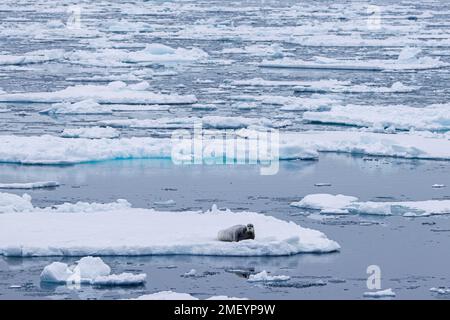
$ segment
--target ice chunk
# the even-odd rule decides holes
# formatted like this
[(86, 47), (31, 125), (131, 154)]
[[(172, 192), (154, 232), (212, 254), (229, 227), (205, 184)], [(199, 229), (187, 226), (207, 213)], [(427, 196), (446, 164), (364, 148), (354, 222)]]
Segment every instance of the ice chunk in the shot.
[(183, 274), (185, 275), (182, 276), (187, 277), (192, 277), (196, 276), (197, 272), (195, 269), (191, 269), (191, 270)]
[(40, 111), (40, 113), (47, 114), (112, 114), (112, 108), (107, 106), (102, 106), (92, 99), (88, 99), (74, 103), (67, 102), (51, 104), (53, 105), (51, 107)]
[(101, 286), (127, 286), (140, 285), (146, 282), (147, 275), (145, 274), (120, 273), (122, 274), (115, 274), (103, 276), (98, 276), (94, 278), (91, 282), (92, 285)]
[(82, 258), (73, 266), (68, 266), (67, 264), (59, 262), (55, 262), (45, 267), (40, 276), (41, 282), (57, 283), (61, 284), (66, 283), (72, 283), (87, 284), (99, 286), (122, 286), (139, 285), (145, 283), (146, 279), (146, 274), (133, 274), (129, 273), (111, 274), (111, 269), (108, 265), (104, 263), (102, 259), (98, 257), (87, 256)]
[(144, 295), (132, 300), (198, 300), (198, 299), (187, 293), (179, 293), (171, 291), (162, 291), (151, 294)]
[(65, 130), (61, 133), (61, 137), (68, 138), (84, 138), (93, 139), (110, 138), (108, 139), (117, 138), (120, 136), (120, 132), (114, 128), (108, 127), (85, 127), (86, 128), (63, 129)]
[(40, 276), (41, 282), (58, 283), (66, 283), (68, 280), (73, 274), (73, 272), (66, 263), (56, 262), (54, 262), (49, 265), (45, 267)]
[(290, 277), (285, 275), (278, 275), (272, 276), (274, 275), (269, 275), (267, 271), (263, 270), (265, 271), (258, 272), (260, 273), (250, 275), (248, 279), (249, 282), (267, 282), (282, 281), (286, 281), (290, 279)]
[[(319, 231), (303, 228), (292, 222), (286, 222), (273, 217), (251, 212), (236, 213), (214, 209), (203, 213), (186, 211), (182, 212), (161, 212), (149, 209), (137, 209), (121, 207), (103, 211), (92, 211), (86, 214), (87, 210), (73, 212), (74, 206), (65, 211), (63, 207), (35, 208), (29, 213), (21, 213), (17, 212), (0, 214), (0, 254), (8, 256), (27, 256), (142, 255), (181, 254), (235, 256), (269, 256), (290, 255), (305, 252), (325, 253), (338, 250), (340, 246)], [(254, 241), (243, 241), (235, 243), (224, 243), (216, 240), (217, 232), (225, 226), (238, 224), (250, 220), (258, 231), (258, 239)], [(107, 275), (108, 268), (96, 258), (80, 259), (74, 271), (79, 271), (81, 278), (93, 278), (100, 275)], [(17, 233), (8, 232), (8, 230), (22, 230)], [(95, 209), (97, 205), (90, 205)], [(166, 233), (170, 229), (170, 234)]]
[(338, 194), (340, 195), (320, 194), (312, 194), (306, 196), (300, 201), (291, 203), (292, 206), (303, 208), (318, 210), (326, 211), (328, 213), (332, 212), (349, 213), (346, 209), (351, 203), (357, 201), (359, 198)]
[(64, 51), (57, 49), (53, 49), (51, 50), (41, 50), (30, 52), (24, 55), (0, 55), (0, 65), (19, 65), (41, 63), (48, 62), (61, 59), (64, 57)]
[(47, 103), (70, 102), (78, 102), (91, 99), (101, 104), (187, 104), (198, 102), (194, 95), (163, 94), (150, 92), (141, 89), (145, 86), (141, 84), (138, 86), (128, 85), (120, 81), (110, 82), (107, 86), (101, 85), (80, 85), (68, 87), (60, 91), (48, 92), (32, 92), (4, 94), (0, 94), (0, 102), (32, 102)]
[(378, 291), (370, 292), (366, 292), (364, 293), (364, 297), (378, 298), (389, 297), (395, 297), (396, 295), (394, 291), (390, 288), (388, 289)]
[(0, 189), (32, 189), (43, 188), (56, 187), (60, 185), (58, 182), (54, 181), (44, 181), (40, 182), (22, 183), (0, 183)]
[(33, 206), (31, 202), (31, 197), (27, 194), (22, 195), (24, 196), (19, 196), (14, 194), (6, 193), (0, 193), (0, 213), (21, 212), (33, 211)]

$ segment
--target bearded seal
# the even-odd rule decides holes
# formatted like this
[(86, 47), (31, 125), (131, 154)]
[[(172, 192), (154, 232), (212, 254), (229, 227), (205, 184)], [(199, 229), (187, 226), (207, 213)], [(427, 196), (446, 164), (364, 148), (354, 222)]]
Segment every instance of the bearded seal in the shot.
[(219, 241), (233, 242), (237, 242), (243, 240), (251, 239), (255, 239), (255, 233), (253, 224), (247, 224), (247, 226), (243, 225), (236, 225), (226, 229), (219, 231), (217, 237)]

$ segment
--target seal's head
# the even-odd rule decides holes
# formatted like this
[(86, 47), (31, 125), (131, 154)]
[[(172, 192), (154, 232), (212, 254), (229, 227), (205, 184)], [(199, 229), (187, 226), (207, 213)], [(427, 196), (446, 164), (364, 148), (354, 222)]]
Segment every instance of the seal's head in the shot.
[(253, 224), (247, 224), (246, 229), (246, 235), (247, 239), (254, 239), (255, 237), (255, 233)]

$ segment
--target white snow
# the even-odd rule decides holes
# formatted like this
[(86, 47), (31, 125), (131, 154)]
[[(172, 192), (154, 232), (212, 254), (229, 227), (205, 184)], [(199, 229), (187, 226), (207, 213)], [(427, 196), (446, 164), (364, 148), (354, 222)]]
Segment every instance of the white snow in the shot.
[(396, 295), (394, 291), (390, 288), (388, 289), (371, 292), (366, 292), (363, 294), (365, 298), (366, 297), (378, 298), (389, 297), (395, 297)]
[[(134, 209), (125, 204), (118, 202), (111, 204), (94, 204), (88, 205), (84, 203), (43, 208), (27, 208), (13, 212), (0, 214), (0, 254), (7, 256), (76, 256), (93, 255), (97, 256), (112, 255), (164, 255), (168, 254), (242, 256), (270, 256), (289, 255), (306, 252), (324, 253), (339, 250), (339, 245), (318, 231), (301, 227), (295, 223), (282, 221), (270, 216), (249, 212), (234, 213), (228, 210), (222, 211), (214, 208), (206, 212), (162, 212), (149, 209)], [(226, 226), (253, 223), (258, 235), (256, 239), (232, 243), (216, 241), (217, 232)], [(13, 200), (17, 202), (21, 199), (15, 195)], [(12, 230), (20, 230), (20, 232), (9, 232)], [(22, 200), (29, 206), (29, 201)], [(92, 211), (85, 208), (92, 207)]]
[(117, 138), (120, 136), (120, 132), (114, 128), (108, 127), (97, 127), (86, 127), (80, 128), (64, 129), (62, 133), (61, 132), (61, 137), (68, 138), (84, 138), (93, 139), (110, 138), (108, 139)]
[(0, 183), (0, 189), (30, 189), (43, 188), (56, 187), (60, 185), (58, 182), (54, 181), (38, 181), (40, 182), (20, 183)]
[(266, 271), (264, 270), (260, 272), (259, 273), (250, 275), (248, 279), (249, 282), (271, 282), (282, 281), (286, 281), (290, 279), (290, 277), (285, 275), (271, 275)]
[(356, 197), (342, 195), (322, 194), (311, 194), (306, 196), (300, 201), (291, 203), (291, 206), (308, 209), (319, 210), (323, 214), (358, 214), (381, 215), (401, 215), (409, 217), (450, 214), (450, 200), (436, 200), (414, 201), (399, 201), (383, 202), (361, 201)]
[(164, 94), (141, 90), (145, 85), (129, 85), (120, 81), (116, 81), (105, 85), (79, 85), (68, 87), (60, 91), (48, 92), (36, 92), (10, 93), (0, 94), (0, 102), (26, 102), (47, 103), (70, 102), (79, 102), (83, 100), (91, 99), (101, 104), (189, 104), (197, 102), (196, 96), (190, 95)]
[(440, 188), (444, 188), (447, 186), (443, 184), (433, 184), (432, 187), (433, 188), (439, 189)]
[(364, 127), (370, 127), (375, 129), (392, 128), (402, 130), (426, 130), (437, 131), (450, 130), (450, 104), (436, 104), (421, 108), (404, 106), (364, 106), (360, 105), (332, 106), (330, 110), (321, 112), (305, 112), (302, 118), (306, 121), (317, 123), (328, 123), (346, 125), (352, 125)]
[(56, 283), (61, 284), (68, 283), (87, 284), (99, 286), (117, 286), (144, 284), (146, 280), (146, 274), (135, 274), (129, 273), (111, 274), (111, 268), (98, 257), (86, 256), (77, 261), (75, 265), (69, 266), (67, 264), (59, 262), (54, 262), (44, 268), (40, 276), (42, 282)]
[(285, 58), (282, 59), (269, 61), (265, 60), (260, 65), (261, 67), (284, 68), (315, 69), (348, 70), (382, 71), (385, 70), (417, 70), (441, 68), (448, 65), (437, 58), (425, 57), (418, 58), (417, 56), (421, 51), (416, 48), (405, 47), (399, 54), (398, 59), (384, 60), (348, 60), (323, 57), (315, 57), (315, 59), (310, 61), (297, 59)]

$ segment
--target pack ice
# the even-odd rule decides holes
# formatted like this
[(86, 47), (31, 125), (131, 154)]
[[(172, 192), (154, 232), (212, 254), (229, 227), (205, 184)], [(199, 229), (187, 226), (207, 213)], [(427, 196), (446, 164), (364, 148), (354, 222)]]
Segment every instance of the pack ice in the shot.
[(151, 86), (147, 82), (143, 82), (136, 84), (132, 84), (128, 85), (121, 81), (115, 81), (105, 85), (79, 85), (68, 87), (60, 91), (48, 92), (36, 92), (10, 93), (0, 94), (0, 102), (25, 102), (44, 103), (79, 102), (84, 100), (93, 101), (102, 104), (191, 104), (197, 101), (196, 97), (192, 95), (185, 95), (154, 93), (146, 90)]

